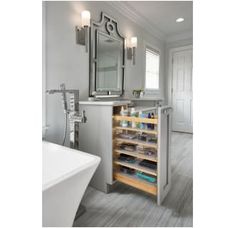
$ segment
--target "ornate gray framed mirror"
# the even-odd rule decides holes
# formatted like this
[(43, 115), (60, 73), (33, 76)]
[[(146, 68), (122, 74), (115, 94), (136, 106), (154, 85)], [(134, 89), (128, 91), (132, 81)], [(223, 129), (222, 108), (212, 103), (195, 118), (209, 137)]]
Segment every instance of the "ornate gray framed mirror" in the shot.
[(89, 70), (89, 96), (102, 97), (118, 97), (123, 95), (124, 89), (125, 46), (125, 38), (119, 34), (116, 20), (106, 14), (102, 12), (101, 15), (101, 19), (99, 22), (91, 21), (90, 40), (90, 46), (89, 55), (90, 59)]

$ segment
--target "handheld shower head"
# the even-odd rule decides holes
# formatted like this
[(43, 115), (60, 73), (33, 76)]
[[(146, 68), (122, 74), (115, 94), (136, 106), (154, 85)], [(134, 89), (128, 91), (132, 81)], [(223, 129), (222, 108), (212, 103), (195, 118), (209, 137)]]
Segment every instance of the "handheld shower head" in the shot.
[(55, 90), (46, 90), (46, 93), (49, 94), (54, 94), (55, 92)]
[(68, 109), (67, 101), (65, 89), (65, 85), (63, 82), (60, 86), (62, 93), (62, 98), (63, 106), (65, 113), (67, 113)]
[(56, 90), (55, 89), (51, 90), (47, 90), (46, 93), (48, 94), (61, 93), (62, 95), (62, 102), (64, 110), (65, 114), (66, 113), (68, 112), (68, 108), (66, 96), (66, 90), (65, 85), (63, 82), (60, 86), (60, 89)]

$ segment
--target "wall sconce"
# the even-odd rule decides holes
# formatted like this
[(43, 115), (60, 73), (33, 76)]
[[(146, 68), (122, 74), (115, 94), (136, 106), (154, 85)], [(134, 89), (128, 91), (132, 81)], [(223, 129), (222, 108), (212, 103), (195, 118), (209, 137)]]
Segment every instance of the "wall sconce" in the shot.
[(77, 25), (75, 29), (76, 31), (76, 43), (81, 45), (85, 45), (86, 51), (87, 53), (88, 51), (88, 47), (89, 35), (90, 19), (90, 12), (86, 10), (84, 11), (82, 11), (81, 16), (82, 22), (82, 26), (80, 29)]
[(137, 43), (137, 37), (133, 37), (132, 36), (131, 41), (130, 43), (131, 47), (128, 47), (127, 50), (127, 59), (131, 60), (132, 58), (133, 64), (134, 66), (135, 64), (136, 53)]

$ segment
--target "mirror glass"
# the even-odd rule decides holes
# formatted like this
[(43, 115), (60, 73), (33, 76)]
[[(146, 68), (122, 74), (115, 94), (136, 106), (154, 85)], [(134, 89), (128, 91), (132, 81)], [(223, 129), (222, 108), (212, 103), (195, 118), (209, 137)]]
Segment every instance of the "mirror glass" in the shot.
[(122, 43), (121, 41), (110, 36), (109, 35), (98, 32), (97, 43), (97, 58), (96, 81), (96, 91), (120, 91), (122, 88), (122, 71), (121, 73), (122, 67)]
[(118, 28), (117, 21), (113, 18), (106, 14), (102, 12), (101, 14), (101, 18), (99, 22), (93, 21), (91, 23), (90, 31), (89, 50), (90, 48), (89, 57), (89, 96), (92, 97), (106, 98), (109, 97), (121, 97), (124, 93), (124, 83), (125, 61), (125, 38), (119, 33)]

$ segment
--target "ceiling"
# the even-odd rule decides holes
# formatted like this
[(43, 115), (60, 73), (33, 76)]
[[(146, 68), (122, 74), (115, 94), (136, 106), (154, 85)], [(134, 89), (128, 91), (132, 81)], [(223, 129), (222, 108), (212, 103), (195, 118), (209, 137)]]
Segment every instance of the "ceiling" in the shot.
[[(163, 39), (166, 39), (176, 35), (187, 34), (192, 36), (193, 25), (192, 21), (193, 15), (193, 5), (192, 1), (121, 1), (119, 2), (115, 2), (115, 7), (117, 7), (127, 14), (127, 16), (132, 17), (135, 21), (141, 25), (146, 27), (157, 35)], [(176, 19), (180, 17), (184, 17), (185, 21), (180, 23), (176, 23)]]

